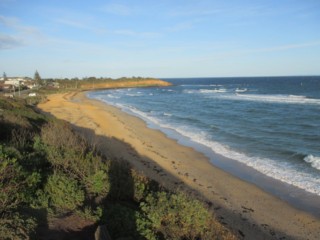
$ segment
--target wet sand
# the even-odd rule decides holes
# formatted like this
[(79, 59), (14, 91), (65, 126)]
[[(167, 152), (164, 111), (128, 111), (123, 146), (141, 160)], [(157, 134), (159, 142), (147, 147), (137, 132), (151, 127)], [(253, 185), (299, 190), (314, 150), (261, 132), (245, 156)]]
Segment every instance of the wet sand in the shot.
[(127, 114), (116, 108), (95, 100), (88, 99), (84, 92), (78, 93), (69, 93), (52, 95), (48, 97), (48, 101), (37, 106), (42, 110), (71, 123), (78, 130), (90, 138), (105, 155), (112, 159), (124, 159), (130, 162), (133, 167), (172, 190), (183, 189), (205, 200), (214, 211), (217, 218), (242, 238), (247, 239), (319, 239), (320, 233), (320, 219), (294, 208), (285, 202), (263, 191), (256, 186), (231, 175), (212, 165), (206, 156), (190, 147), (182, 146), (174, 140), (168, 138), (160, 131), (148, 128), (142, 120)]

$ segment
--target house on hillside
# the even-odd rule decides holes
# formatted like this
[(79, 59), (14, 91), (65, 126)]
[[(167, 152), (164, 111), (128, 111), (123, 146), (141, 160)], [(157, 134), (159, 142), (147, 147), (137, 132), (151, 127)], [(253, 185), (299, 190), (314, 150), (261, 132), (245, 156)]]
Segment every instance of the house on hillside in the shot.
[(9, 77), (4, 81), (4, 77), (0, 78), (0, 84), (2, 84), (2, 88), (3, 90), (16, 88), (19, 87), (32, 89), (33, 88), (36, 86), (35, 82), (31, 78), (23, 77)]
[(18, 87), (18, 86), (23, 84), (24, 80), (23, 78), (9, 78), (5, 81), (4, 82), (5, 85), (10, 85)]

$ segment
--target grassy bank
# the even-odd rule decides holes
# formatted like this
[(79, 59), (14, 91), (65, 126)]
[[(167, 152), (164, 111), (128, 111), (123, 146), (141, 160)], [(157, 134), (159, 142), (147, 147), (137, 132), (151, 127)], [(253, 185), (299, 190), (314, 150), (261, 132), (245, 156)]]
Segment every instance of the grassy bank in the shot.
[(181, 192), (169, 192), (157, 183), (134, 171), (127, 162), (114, 159), (107, 159), (96, 151), (95, 146), (75, 133), (69, 124), (39, 113), (24, 100), (4, 99), (0, 98), (0, 186), (1, 190), (0, 199), (0, 235), (5, 239), (74, 239), (88, 239), (93, 238), (93, 233), (98, 225), (105, 224), (113, 239), (128, 237), (132, 239), (234, 239), (233, 235), (216, 220), (203, 203)]
[(172, 85), (165, 81), (159, 79), (151, 78), (143, 78), (139, 77), (125, 78), (116, 79), (106, 78), (102, 78), (88, 77), (90, 78), (85, 78), (81, 80), (77, 79), (57, 79), (53, 80), (53, 79), (44, 80), (44, 86), (51, 86), (54, 81), (56, 84), (56, 89), (61, 90), (69, 89), (70, 90), (90, 90), (110, 88), (121, 88), (136, 87), (167, 86)]

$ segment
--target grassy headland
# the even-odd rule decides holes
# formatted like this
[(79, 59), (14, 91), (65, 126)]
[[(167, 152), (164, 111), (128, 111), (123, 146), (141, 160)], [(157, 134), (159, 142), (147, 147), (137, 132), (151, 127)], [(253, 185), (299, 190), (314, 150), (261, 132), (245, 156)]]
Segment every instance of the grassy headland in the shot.
[(74, 79), (48, 79), (43, 81), (45, 85), (50, 85), (50, 83), (56, 83), (55, 86), (58, 86), (60, 90), (92, 90), (110, 88), (119, 88), (142, 87), (165, 86), (170, 86), (171, 84), (165, 81), (159, 79), (151, 78), (143, 78), (139, 77), (125, 78), (114, 79), (108, 78), (100, 78), (91, 77), (87, 78), (84, 78), (81, 80), (73, 78)]
[(83, 90), (101, 89), (110, 88), (122, 88), (139, 87), (143, 87), (164, 86), (170, 86), (171, 84), (167, 82), (158, 79), (144, 78), (136, 78), (132, 79), (128, 79), (110, 80), (91, 80), (93, 81), (88, 80), (84, 82), (79, 87)]

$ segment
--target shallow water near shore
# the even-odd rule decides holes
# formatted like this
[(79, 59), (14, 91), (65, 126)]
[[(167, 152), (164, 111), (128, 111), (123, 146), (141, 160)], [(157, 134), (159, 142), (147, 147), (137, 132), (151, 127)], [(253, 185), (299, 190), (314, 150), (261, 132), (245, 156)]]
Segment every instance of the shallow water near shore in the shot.
[[(93, 92), (89, 93), (88, 96), (116, 106), (129, 113), (139, 117), (146, 121), (150, 127), (161, 130), (168, 136), (177, 140), (182, 144), (190, 146), (207, 155), (215, 165), (245, 180), (255, 184), (300, 208), (319, 216), (320, 212), (318, 206), (320, 191), (320, 129), (320, 77), (283, 77), (281, 78), (244, 78), (210, 79), (166, 79), (175, 85), (171, 87), (139, 89), (121, 89)], [(279, 180), (283, 184), (276, 184)]]

